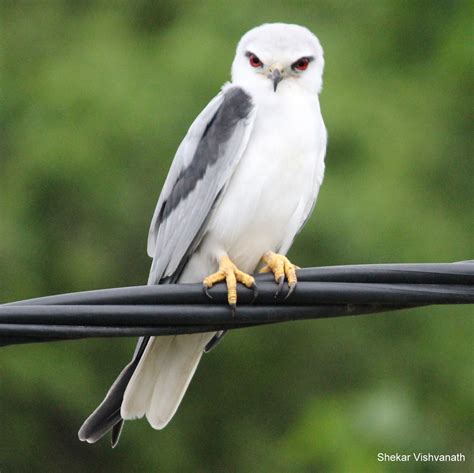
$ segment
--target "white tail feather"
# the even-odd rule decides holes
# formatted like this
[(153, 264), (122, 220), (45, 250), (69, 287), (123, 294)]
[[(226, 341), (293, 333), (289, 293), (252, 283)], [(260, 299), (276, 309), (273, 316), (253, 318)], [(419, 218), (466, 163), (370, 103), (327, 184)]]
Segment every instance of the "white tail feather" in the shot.
[(152, 337), (148, 343), (140, 361), (131, 378), (125, 391), (121, 407), (121, 416), (125, 419), (134, 419), (143, 417), (145, 414), (152, 396), (159, 368), (174, 336), (164, 336), (162, 337)]
[(154, 337), (149, 341), (144, 353), (125, 391), (121, 409), (121, 416), (125, 419), (131, 419), (146, 416), (153, 428), (158, 429), (164, 428), (174, 415), (181, 401), (200, 360), (205, 346), (215, 334), (213, 333), (159, 337)]

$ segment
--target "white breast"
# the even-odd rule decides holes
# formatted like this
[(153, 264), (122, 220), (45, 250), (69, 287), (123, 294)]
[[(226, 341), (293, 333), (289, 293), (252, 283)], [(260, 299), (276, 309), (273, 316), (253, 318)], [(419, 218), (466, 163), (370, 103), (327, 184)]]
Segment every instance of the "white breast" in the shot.
[(278, 251), (286, 240), (291, 242), (317, 195), (324, 168), (323, 162), (326, 136), (317, 98), (294, 94), (284, 97), (271, 93), (255, 99), (257, 109), (254, 127), (246, 150), (220, 201), (209, 223), (205, 238), (196, 256), (200, 263), (207, 262), (206, 266), (215, 265), (222, 254), (227, 254), (242, 271), (253, 272), (263, 254), (269, 250)]

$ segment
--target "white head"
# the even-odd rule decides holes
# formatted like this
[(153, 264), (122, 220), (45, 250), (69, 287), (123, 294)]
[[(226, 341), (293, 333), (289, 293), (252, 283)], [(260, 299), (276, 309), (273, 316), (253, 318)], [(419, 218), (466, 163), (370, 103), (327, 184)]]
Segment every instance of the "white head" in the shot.
[(274, 23), (272, 24), (264, 24), (249, 31), (242, 37), (237, 47), (236, 55), (232, 67), (232, 82), (250, 87), (264, 88), (276, 92), (296, 87), (300, 87), (308, 92), (316, 94), (320, 92), (322, 85), (322, 76), (324, 65), (323, 50), (317, 38), (307, 28), (292, 24)]

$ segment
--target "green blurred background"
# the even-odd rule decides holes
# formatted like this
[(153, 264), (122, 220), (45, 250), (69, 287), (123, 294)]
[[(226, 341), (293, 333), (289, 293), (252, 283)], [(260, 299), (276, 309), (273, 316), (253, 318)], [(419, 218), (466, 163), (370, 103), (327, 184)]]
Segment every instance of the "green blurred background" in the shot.
[[(145, 283), (150, 262), (145, 249), (149, 221), (173, 155), (192, 120), (227, 80), (236, 44), (243, 32), (263, 22), (283, 21), (304, 24), (319, 36), (326, 53), (325, 85), (320, 101), (329, 135), (326, 176), (315, 213), (289, 253), (296, 263), (305, 266), (385, 262), (450, 262), (473, 258), (474, 187), (473, 149), (468, 118), (472, 103), (472, 12), (468, 1), (356, 1), (275, 2), (270, 0), (229, 2), (117, 1), (1, 1), (0, 214), (0, 302), (51, 294)], [(94, 409), (132, 353), (134, 340), (106, 339), (3, 348), (0, 352), (0, 472), (94, 472), (426, 472), (469, 471), (468, 464), (378, 463), (377, 452), (465, 453), (471, 462), (473, 430), (473, 308), (448, 306), (377, 316), (310, 321), (232, 332), (218, 349), (204, 357), (177, 416), (163, 432), (153, 431), (145, 421), (128, 422), (118, 448), (112, 451), (107, 440), (91, 446), (78, 442), (77, 431), (84, 418)]]

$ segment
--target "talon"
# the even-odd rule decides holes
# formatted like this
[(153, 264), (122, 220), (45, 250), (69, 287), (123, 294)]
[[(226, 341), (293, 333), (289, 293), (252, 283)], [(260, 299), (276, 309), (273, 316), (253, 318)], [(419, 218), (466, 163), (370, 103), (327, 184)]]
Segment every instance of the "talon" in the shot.
[(234, 317), (236, 316), (236, 305), (234, 302), (233, 304), (229, 304), (231, 311), (231, 316)]
[(286, 277), (287, 277), (288, 283), (290, 290), (289, 294), (291, 294), (292, 290), (297, 283), (296, 270), (295, 266), (287, 259), (286, 259), (284, 263), (284, 269)]
[(296, 287), (296, 283), (292, 284), (289, 284), (289, 290), (287, 294), (284, 299), (285, 300), (287, 300), (291, 295), (294, 291)]
[(228, 294), (227, 293), (228, 303), (232, 310), (232, 315), (235, 316), (237, 299), (237, 283), (240, 282), (249, 288), (253, 288), (254, 292), (254, 299), (256, 296), (256, 288), (255, 279), (251, 276), (239, 270), (228, 256), (223, 256), (220, 261), (219, 267), (218, 271), (206, 277), (203, 282), (204, 291), (209, 298), (213, 299), (208, 290), (210, 288), (215, 284), (219, 282), (226, 281)]
[(209, 292), (209, 287), (205, 284), (207, 283), (203, 282), (203, 290), (205, 294), (209, 299), (213, 300), (214, 298)]
[(274, 297), (276, 298), (278, 297), (280, 293), (283, 288), (284, 283), (285, 279), (283, 275), (278, 279), (278, 285), (277, 290)]
[(275, 296), (277, 298), (283, 287), (285, 279), (287, 279), (289, 288), (288, 294), (284, 298), (285, 300), (293, 293), (297, 283), (296, 269), (300, 268), (291, 263), (289, 259), (285, 256), (268, 251), (263, 255), (262, 259), (265, 265), (260, 272), (268, 272), (268, 270), (272, 271), (278, 286)]

